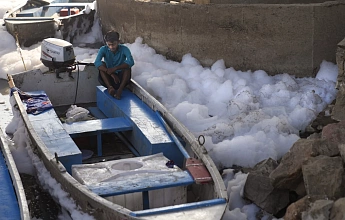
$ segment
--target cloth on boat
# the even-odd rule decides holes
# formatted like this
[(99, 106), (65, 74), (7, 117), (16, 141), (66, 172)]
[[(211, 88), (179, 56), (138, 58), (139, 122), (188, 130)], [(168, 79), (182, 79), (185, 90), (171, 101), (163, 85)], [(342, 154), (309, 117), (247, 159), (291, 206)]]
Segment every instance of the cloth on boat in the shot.
[(45, 93), (46, 92), (41, 91), (33, 93), (26, 93), (15, 87), (11, 89), (11, 94), (12, 96), (14, 91), (17, 91), (21, 99), (26, 105), (27, 108), (25, 112), (35, 115), (39, 114), (49, 109), (53, 108), (53, 106), (49, 98)]

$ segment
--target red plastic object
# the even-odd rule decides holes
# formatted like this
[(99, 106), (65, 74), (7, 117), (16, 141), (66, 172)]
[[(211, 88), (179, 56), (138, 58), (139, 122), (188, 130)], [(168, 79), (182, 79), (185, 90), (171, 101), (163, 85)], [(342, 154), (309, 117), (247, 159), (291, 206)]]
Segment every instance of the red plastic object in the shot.
[[(61, 17), (66, 16), (68, 16), (68, 9), (61, 9), (60, 11), (60, 15)], [(71, 8), (70, 11), (70, 15), (78, 14), (79, 13), (79, 9), (75, 8)]]
[(194, 179), (197, 184), (201, 184), (211, 182), (212, 180), (212, 178), (210, 174), (203, 163), (199, 160), (195, 158), (188, 158), (186, 161), (186, 167)]

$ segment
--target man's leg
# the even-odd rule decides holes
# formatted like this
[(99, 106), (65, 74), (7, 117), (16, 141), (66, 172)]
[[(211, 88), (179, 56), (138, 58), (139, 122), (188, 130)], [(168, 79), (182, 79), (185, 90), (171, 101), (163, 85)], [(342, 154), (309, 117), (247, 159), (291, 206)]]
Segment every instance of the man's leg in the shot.
[(108, 75), (108, 74), (103, 71), (99, 71), (100, 77), (101, 75), (101, 80), (99, 80), (101, 84), (102, 85), (106, 87), (107, 89), (108, 87), (108, 93), (112, 96), (114, 96), (115, 92), (116, 92), (114, 88), (111, 83), (113, 79), (112, 78), (112, 77)]
[(131, 77), (131, 69), (123, 69), (122, 72), (122, 77), (119, 88), (118, 88), (116, 93), (114, 97), (117, 99), (121, 99), (121, 95), (124, 88), (129, 82), (129, 81)]

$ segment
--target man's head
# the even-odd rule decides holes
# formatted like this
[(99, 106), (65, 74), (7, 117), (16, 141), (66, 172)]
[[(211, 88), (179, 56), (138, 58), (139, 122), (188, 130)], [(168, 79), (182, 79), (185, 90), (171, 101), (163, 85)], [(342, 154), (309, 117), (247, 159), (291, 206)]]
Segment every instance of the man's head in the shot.
[(109, 31), (109, 33), (108, 31), (104, 37), (105, 40), (107, 45), (110, 49), (111, 51), (115, 52), (117, 49), (119, 42), (119, 33), (115, 31)]

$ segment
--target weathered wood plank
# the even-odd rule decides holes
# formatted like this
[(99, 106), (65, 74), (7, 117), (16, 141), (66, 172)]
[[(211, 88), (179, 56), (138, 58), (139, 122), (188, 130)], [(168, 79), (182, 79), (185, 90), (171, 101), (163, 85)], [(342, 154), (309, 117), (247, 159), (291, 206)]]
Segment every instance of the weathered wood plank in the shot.
[(161, 173), (157, 172), (157, 174), (153, 175), (148, 171), (146, 177), (144, 172), (140, 174), (131, 176), (131, 178), (127, 177), (128, 178), (121, 177), (116, 179), (116, 181), (103, 182), (87, 186), (92, 191), (97, 194), (105, 197), (130, 193), (136, 192), (140, 192), (153, 190), (167, 188), (171, 187), (184, 186), (194, 183), (194, 181), (190, 174), (186, 171), (181, 172)]
[(84, 121), (75, 122), (71, 124), (63, 124), (64, 127), (68, 133), (72, 136), (85, 133), (93, 134), (97, 134), (98, 131), (105, 132), (112, 132), (127, 131), (132, 130), (132, 126), (131, 124), (126, 118), (122, 117), (118, 117), (116, 118), (112, 118), (100, 119)]

